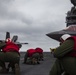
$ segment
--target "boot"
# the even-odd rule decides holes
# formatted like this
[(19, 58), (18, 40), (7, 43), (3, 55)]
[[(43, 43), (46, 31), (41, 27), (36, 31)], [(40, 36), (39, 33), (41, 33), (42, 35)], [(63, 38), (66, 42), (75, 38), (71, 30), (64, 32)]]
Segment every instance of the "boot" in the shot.
[(64, 71), (62, 75), (69, 75), (69, 74), (65, 72)]
[(15, 75), (20, 75), (20, 69), (19, 64), (16, 63), (15, 66)]
[(36, 58), (32, 58), (32, 64), (35, 65), (36, 64), (35, 59)]
[(38, 62), (37, 60), (37, 64), (40, 64), (39, 60)]

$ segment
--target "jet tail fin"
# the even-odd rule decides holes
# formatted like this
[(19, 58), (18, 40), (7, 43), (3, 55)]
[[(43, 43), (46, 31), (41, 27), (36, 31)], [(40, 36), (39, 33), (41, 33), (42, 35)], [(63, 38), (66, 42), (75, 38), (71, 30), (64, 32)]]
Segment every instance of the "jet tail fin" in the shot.
[(12, 42), (16, 42), (18, 40), (18, 36), (16, 35), (14, 35), (12, 39)]

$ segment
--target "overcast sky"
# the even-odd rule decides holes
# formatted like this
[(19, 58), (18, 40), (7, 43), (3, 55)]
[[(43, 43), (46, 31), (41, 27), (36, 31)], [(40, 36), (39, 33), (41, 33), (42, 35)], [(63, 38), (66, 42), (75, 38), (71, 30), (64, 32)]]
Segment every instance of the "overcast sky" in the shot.
[(53, 48), (58, 46), (59, 42), (56, 42), (58, 41), (52, 39), (45, 35), (48, 33), (61, 30), (65, 28), (66, 26), (65, 19), (67, 11), (69, 11), (71, 9), (72, 5), (70, 1), (71, 0), (0, 0), (0, 39), (5, 39), (5, 35), (7, 31), (11, 33), (11, 39), (13, 35), (17, 35), (19, 36), (18, 41), (21, 42), (26, 42), (30, 43), (27, 45), (23, 45), (21, 49), (19, 50), (21, 51), (25, 51), (30, 48), (34, 48), (39, 47), (43, 49), (45, 51), (50, 51), (49, 47)]

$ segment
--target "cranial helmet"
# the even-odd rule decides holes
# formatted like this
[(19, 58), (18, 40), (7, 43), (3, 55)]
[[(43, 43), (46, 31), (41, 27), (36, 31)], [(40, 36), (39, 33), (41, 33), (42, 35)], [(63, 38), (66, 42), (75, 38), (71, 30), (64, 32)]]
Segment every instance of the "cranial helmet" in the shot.
[(64, 40), (64, 41), (68, 38), (72, 36), (68, 34), (63, 34), (60, 38)]
[(11, 42), (11, 40), (12, 39), (8, 38), (7, 37), (6, 42)]

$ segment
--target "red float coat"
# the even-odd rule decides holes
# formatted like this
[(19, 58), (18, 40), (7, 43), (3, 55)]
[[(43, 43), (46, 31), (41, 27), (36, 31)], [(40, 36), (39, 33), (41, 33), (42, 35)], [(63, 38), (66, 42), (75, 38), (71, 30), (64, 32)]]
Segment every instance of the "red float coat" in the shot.
[(44, 51), (40, 48), (36, 48), (35, 50), (39, 53), (42, 54), (43, 52)]
[(4, 53), (5, 52), (14, 52), (14, 51), (19, 53), (19, 49), (18, 45), (12, 42), (8, 42), (10, 41), (6, 42), (6, 44), (4, 48), (2, 49)]
[(35, 49), (29, 49), (27, 50), (28, 56), (29, 57), (30, 57), (35, 53), (37, 53)]
[(71, 36), (73, 37), (70, 37), (66, 40), (71, 39), (75, 40), (74, 41), (74, 50), (73, 48), (72, 52), (68, 53), (69, 56), (76, 57), (76, 36)]

